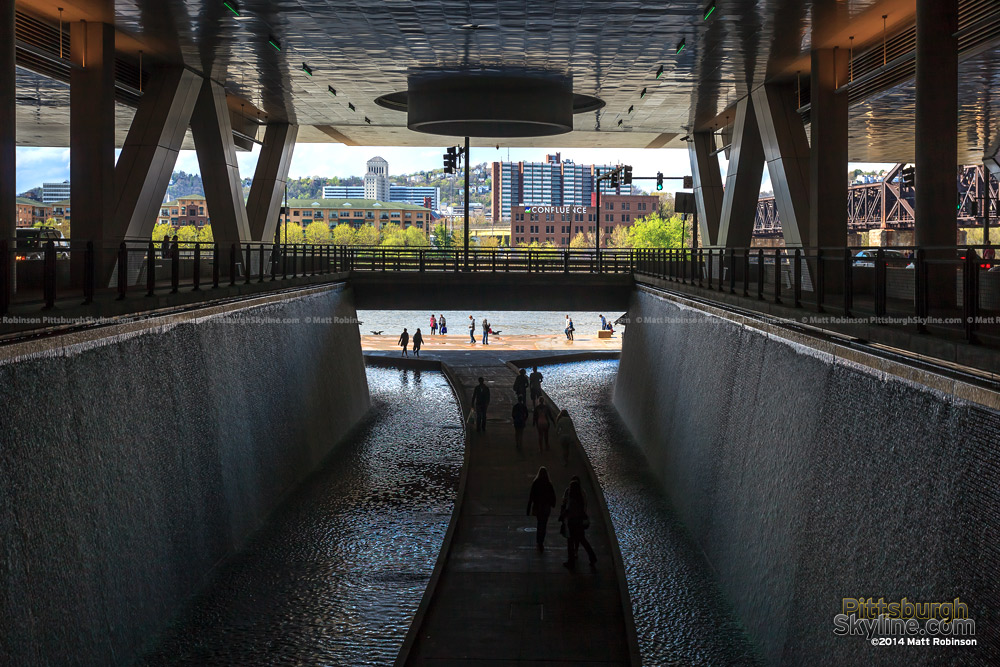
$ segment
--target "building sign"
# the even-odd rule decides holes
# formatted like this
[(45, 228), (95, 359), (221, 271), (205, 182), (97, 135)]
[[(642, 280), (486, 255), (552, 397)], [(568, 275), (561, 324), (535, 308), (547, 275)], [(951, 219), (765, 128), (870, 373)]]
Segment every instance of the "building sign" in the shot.
[(587, 207), (579, 205), (574, 205), (572, 206), (529, 206), (524, 209), (525, 213), (587, 213)]

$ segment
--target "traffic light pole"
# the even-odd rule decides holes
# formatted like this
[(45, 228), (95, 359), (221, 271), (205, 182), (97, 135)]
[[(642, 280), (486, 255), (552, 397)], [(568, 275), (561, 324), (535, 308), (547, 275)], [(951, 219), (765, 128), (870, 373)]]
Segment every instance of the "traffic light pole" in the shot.
[(597, 263), (599, 266), (600, 242), (600, 222), (601, 208), (600, 203), (601, 196), (600, 179), (600, 170), (597, 168), (595, 181), (596, 185), (596, 202), (595, 225), (595, 234), (596, 244), (595, 250), (597, 258)]
[(465, 271), (469, 270), (469, 230), (470, 222), (469, 218), (470, 206), (470, 163), (469, 154), (470, 142), (469, 137), (465, 137), (465, 146), (464, 150), (465, 162), (465, 177), (464, 188), (465, 192), (464, 213), (465, 220), (464, 239), (464, 263)]

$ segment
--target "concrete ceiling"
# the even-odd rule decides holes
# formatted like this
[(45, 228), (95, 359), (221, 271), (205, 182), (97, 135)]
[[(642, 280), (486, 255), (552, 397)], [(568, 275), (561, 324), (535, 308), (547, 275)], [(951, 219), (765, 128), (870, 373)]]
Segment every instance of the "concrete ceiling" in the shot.
[[(598, 147), (680, 147), (690, 129), (722, 128), (735, 101), (766, 80), (808, 77), (808, 50), (812, 41), (857, 50), (880, 47), (884, 13), (888, 36), (912, 27), (915, 0), (719, 0), (710, 20), (702, 20), (707, 0), (615, 0), (604, 2), (576, 0), (407, 0), (239, 2), (239, 19), (218, 0), (127, 0), (113, 4), (119, 58), (136, 63), (142, 49), (144, 76), (154, 76), (157, 63), (183, 64), (222, 82), (245, 115), (300, 124), (299, 142), (341, 142), (360, 145), (438, 146), (453, 140), (408, 131), (405, 114), (375, 106), (375, 97), (405, 89), (408, 73), (449, 67), (540, 68), (571, 75), (576, 92), (597, 96), (608, 104), (602, 111), (576, 115), (573, 132), (556, 137), (511, 140), (477, 139), (474, 145)], [(904, 80), (852, 106), (851, 160), (894, 161), (912, 155), (913, 84)], [(68, 86), (20, 68), (18, 72), (18, 140), (21, 145), (66, 145), (68, 141)], [(994, 133), (992, 73), (1000, 62), (992, 44), (963, 61), (961, 151), (981, 155), (983, 138)], [(112, 10), (106, 1), (76, 0), (72, 2), (19, 1), (18, 11), (57, 26), (59, 6), (64, 7), (63, 20), (96, 19)], [(132, 113), (127, 104), (118, 104), (119, 139), (123, 141)], [(963, 0), (962, 11), (970, 15), (993, 1)], [(280, 52), (268, 44), (269, 38), (280, 42)], [(312, 69), (312, 77), (302, 71), (303, 62)], [(675, 48), (683, 40), (686, 48), (678, 55)]]

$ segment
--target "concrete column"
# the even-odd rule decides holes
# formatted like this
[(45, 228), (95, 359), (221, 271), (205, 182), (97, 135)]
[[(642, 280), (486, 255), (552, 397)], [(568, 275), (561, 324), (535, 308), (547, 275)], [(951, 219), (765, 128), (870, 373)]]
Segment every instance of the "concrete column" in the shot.
[(924, 246), (955, 245), (956, 239), (958, 95), (957, 80), (958, 74), (957, 39), (953, 36), (957, 29), (957, 0), (918, 0), (916, 22), (916, 65), (915, 158), (916, 176), (915, 199), (915, 244)]
[(748, 96), (741, 99), (737, 104), (730, 158), (727, 171), (718, 239), (718, 245), (726, 248), (750, 247), (764, 165), (764, 156), (758, 124), (752, 99)]
[(848, 99), (846, 93), (838, 93), (837, 88), (845, 83), (848, 77), (849, 53), (843, 49), (820, 49), (812, 51), (810, 98), (811, 102), (810, 125), (811, 140), (809, 182), (809, 217), (808, 234), (809, 244), (822, 247), (841, 247), (847, 244), (847, 211), (848, 189), (847, 173), (848, 155)]
[(714, 152), (713, 132), (697, 132), (692, 135), (692, 140), (688, 145), (693, 177), (694, 193), (697, 208), (702, 244), (707, 247), (713, 247), (717, 245), (719, 237), (719, 229), (724, 191), (722, 186), (720, 168), (718, 157)]
[(264, 138), (247, 203), (247, 211), (252, 241), (269, 242), (273, 240), (277, 226), (284, 189), (293, 153), (298, 126), (278, 123), (267, 124)]
[(0, 221), (0, 240), (13, 241), (16, 224), (16, 114), (15, 37), (15, 0), (0, 0)]
[(156, 71), (147, 84), (118, 161), (116, 172), (114, 234), (118, 238), (149, 240), (198, 96), (203, 78), (190, 70), (179, 68), (168, 68)]
[[(114, 264), (117, 240), (111, 232), (114, 213), (115, 135), (114, 63), (115, 49), (115, 34), (113, 24), (78, 21), (70, 26), (71, 58), (75, 66), (71, 72), (70, 148), (71, 200), (72, 214), (71, 237), (81, 242), (93, 241), (96, 252), (95, 274), (99, 285), (110, 276)], [(74, 276), (82, 277), (83, 254), (74, 252), (71, 267)]]
[(251, 239), (233, 138), (230, 118), (224, 86), (206, 78), (202, 84), (191, 123), (214, 239), (225, 247), (234, 242), (243, 243)]
[(812, 240), (809, 233), (809, 147), (803, 125), (797, 111), (795, 91), (789, 86), (777, 84), (766, 84), (753, 91), (752, 96), (765, 157), (774, 192), (775, 201), (786, 245), (790, 247), (812, 245)]

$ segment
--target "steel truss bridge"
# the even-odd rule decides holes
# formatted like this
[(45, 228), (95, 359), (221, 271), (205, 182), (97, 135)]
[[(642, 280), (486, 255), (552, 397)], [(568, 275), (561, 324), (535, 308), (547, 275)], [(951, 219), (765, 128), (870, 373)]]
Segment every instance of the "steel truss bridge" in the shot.
[[(896, 164), (881, 182), (853, 185), (848, 188), (848, 232), (860, 232), (877, 229), (910, 230), (914, 229), (914, 206), (915, 188), (901, 185), (900, 172), (904, 164)], [(959, 178), (958, 227), (983, 227), (984, 210), (988, 210), (993, 226), (997, 225), (999, 188), (997, 180), (982, 165), (963, 166)], [(758, 200), (753, 233), (754, 237), (781, 237), (782, 229), (774, 197), (763, 197)], [(988, 193), (985, 179), (988, 179)]]

